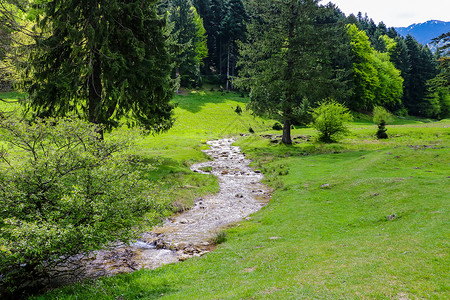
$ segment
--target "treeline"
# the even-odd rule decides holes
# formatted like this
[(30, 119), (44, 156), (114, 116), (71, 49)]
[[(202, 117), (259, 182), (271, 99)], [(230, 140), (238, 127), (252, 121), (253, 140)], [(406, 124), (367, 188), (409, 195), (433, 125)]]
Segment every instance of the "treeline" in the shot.
[[(373, 20), (361, 14), (346, 16), (334, 4), (320, 5), (317, 1), (276, 0), (273, 5), (298, 6), (299, 11), (305, 10), (307, 6), (321, 8), (307, 17), (315, 21), (308, 25), (313, 29), (310, 34), (316, 36), (316, 40), (309, 40), (305, 33), (305, 43), (315, 43), (310, 48), (320, 48), (334, 73), (333, 89), (340, 84), (339, 92), (332, 95), (353, 110), (370, 111), (376, 105), (382, 106), (400, 115), (408, 114), (425, 117), (444, 118), (449, 115), (450, 97), (447, 87), (442, 86), (442, 82), (436, 79), (440, 73), (445, 72), (445, 66), (438, 62), (445, 53), (432, 53), (429, 48), (418, 43), (412, 36), (402, 37), (392, 28), (388, 28), (383, 23), (375, 24)], [(149, 29), (148, 41), (128, 47), (117, 47), (117, 57), (105, 59), (104, 66), (109, 61), (116, 65), (110, 70), (114, 72), (120, 67), (119, 58), (126, 58), (129, 50), (136, 51), (135, 56), (146, 47), (154, 47), (153, 43), (161, 43), (161, 47), (165, 47), (170, 57), (169, 67), (162, 52), (156, 52), (153, 63), (170, 69), (171, 86), (177, 91), (180, 86), (189, 87), (199, 86), (206, 82), (222, 85), (225, 89), (241, 88), (250, 91), (250, 87), (236, 86), (236, 80), (243, 74), (245, 45), (251, 41), (251, 24), (265, 13), (271, 13), (273, 18), (287, 26), (280, 10), (262, 12), (263, 1), (259, 7), (248, 0), (157, 0), (151, 1), (135, 1), (126, 6), (139, 5), (148, 5), (147, 12), (155, 11), (163, 23), (160, 28)], [(63, 34), (76, 36), (72, 29), (80, 31), (72, 43), (78, 43), (87, 36), (78, 22), (59, 23), (58, 14), (67, 14), (70, 20), (80, 18), (75, 11), (51, 10), (52, 15), (47, 15), (50, 5), (59, 6), (55, 1), (4, 0), (0, 29), (2, 69), (1, 80), (16, 81), (33, 73), (34, 78), (24, 82), (35, 87), (27, 90), (39, 94), (42, 90), (36, 82), (44, 70), (36, 73), (37, 52), (52, 48), (44, 43), (36, 47), (38, 39), (34, 37), (36, 28), (41, 31), (51, 23), (61, 24)], [(304, 109), (317, 102), (316, 98), (329, 95), (317, 89), (330, 89), (330, 83), (322, 82), (316, 76), (314, 92), (310, 91), (307, 101), (301, 100)], [(119, 15), (112, 4), (104, 4), (100, 14), (114, 15), (117, 25), (124, 21), (125, 15)], [(110, 94), (120, 94), (119, 84), (110, 84)], [(62, 95), (73, 95), (75, 91), (67, 91), (67, 82), (62, 84)], [(299, 117), (294, 122), (305, 123), (304, 116), (298, 109), (294, 109)], [(109, 120), (91, 117), (96, 122), (113, 124)], [(130, 27), (132, 31), (145, 29), (136, 23)], [(116, 41), (120, 42), (125, 31), (118, 30)], [(296, 52), (300, 56), (307, 52), (301, 53), (304, 45), (299, 44)], [(108, 29), (115, 28), (112, 23), (98, 24)], [(117, 101), (107, 100), (110, 112)], [(331, 26), (335, 31), (324, 31), (323, 26)], [(42, 82), (49, 82), (51, 75), (42, 77)], [(104, 45), (99, 44), (92, 49), (106, 49)], [(130, 14), (134, 9), (119, 6)], [(59, 102), (55, 101), (49, 108), (54, 109)], [(147, 72), (133, 68), (129, 72)], [(77, 4), (66, 4), (72, 10)], [(122, 78), (129, 85), (133, 80)], [(89, 11), (91, 4), (84, 4)], [(59, 35), (61, 42), (66, 37)], [(29, 52), (17, 50), (27, 48)], [(63, 75), (54, 73), (55, 78)], [(104, 88), (96, 85), (95, 90)], [(109, 35), (105, 33), (104, 38), (109, 39)], [(306, 69), (311, 66), (298, 66)], [(107, 119), (111, 117), (104, 111)], [(157, 42), (162, 37), (166, 40)], [(286, 27), (280, 30), (290, 30)], [(61, 68), (65, 62), (60, 62)]]
[[(387, 28), (384, 22), (376, 25), (373, 20), (361, 14), (346, 16), (335, 5), (327, 5), (333, 12), (329, 12), (342, 27), (353, 25), (348, 28), (349, 41), (344, 39), (339, 42), (351, 44), (352, 51), (342, 51), (334, 59), (342, 62), (347, 62), (347, 69), (342, 72), (347, 74), (353, 73), (353, 80), (347, 80), (351, 91), (341, 100), (354, 110), (370, 110), (375, 105), (381, 105), (401, 115), (409, 114), (423, 117), (442, 118), (448, 116), (450, 104), (450, 97), (447, 89), (439, 87), (432, 81), (441, 71), (438, 63), (439, 53), (433, 54), (428, 47), (420, 44), (410, 34), (405, 38), (399, 35), (394, 28)], [(248, 34), (245, 24), (249, 23), (254, 15), (249, 1), (235, 0), (194, 0), (193, 4), (202, 18), (207, 35), (208, 57), (205, 58), (201, 73), (208, 78), (214, 77), (227, 86), (231, 88), (231, 81), (238, 73), (239, 69), (238, 64), (240, 57), (238, 43), (246, 41)], [(319, 40), (326, 42), (336, 42), (333, 36), (322, 36)]]

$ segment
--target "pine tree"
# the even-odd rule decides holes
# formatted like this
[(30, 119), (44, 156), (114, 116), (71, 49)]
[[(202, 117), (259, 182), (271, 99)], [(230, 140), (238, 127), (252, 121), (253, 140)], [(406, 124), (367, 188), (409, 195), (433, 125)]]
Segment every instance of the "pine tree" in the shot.
[(204, 74), (210, 75), (211, 74), (221, 74), (222, 64), (221, 58), (222, 54), (222, 47), (223, 43), (221, 39), (222, 37), (221, 27), (222, 21), (225, 15), (225, 11), (224, 0), (193, 0), (193, 4), (196, 8), (200, 16), (203, 20), (204, 27), (206, 31), (207, 39), (208, 56), (205, 60), (205, 65), (203, 70)]
[(203, 21), (190, 0), (169, 0), (167, 6), (170, 31), (170, 51), (173, 57), (174, 63), (174, 77), (179, 80), (182, 86), (198, 86), (201, 82), (200, 67), (203, 63), (203, 59), (208, 55), (207, 48), (206, 31), (203, 25)]
[(230, 87), (231, 77), (235, 75), (235, 69), (238, 53), (237, 41), (245, 39), (245, 22), (247, 18), (245, 9), (242, 0), (227, 0), (225, 3), (225, 15), (221, 23), (221, 37), (223, 50), (221, 52), (224, 57), (220, 57), (221, 61), (226, 61), (226, 85), (227, 91)]
[(122, 118), (127, 117), (130, 125), (140, 125), (152, 131), (157, 132), (170, 128), (172, 124), (172, 106), (169, 102), (173, 93), (170, 78), (170, 60), (167, 52), (163, 31), (165, 23), (156, 13), (156, 0), (137, 0), (124, 2), (115, 0), (50, 0), (40, 4), (45, 12), (37, 20), (37, 24), (43, 34), (36, 40), (36, 48), (32, 55), (30, 63), (33, 80), (28, 90), (31, 98), (29, 105), (37, 116), (61, 116), (76, 114), (96, 124), (102, 124), (108, 127), (116, 126)]
[(427, 81), (435, 77), (437, 74), (436, 64), (432, 54), (428, 47), (420, 45), (412, 36), (408, 35), (405, 40), (409, 59), (410, 69), (408, 74), (405, 79), (403, 103), (410, 114), (419, 116), (423, 115), (424, 105), (426, 106), (426, 99), (425, 99), (427, 91)]
[[(326, 82), (333, 82), (333, 71), (330, 60), (332, 50), (328, 47), (333, 44), (322, 37), (333, 37), (331, 31), (338, 23), (324, 24), (320, 18), (321, 14), (325, 12), (326, 8), (318, 6), (318, 0), (297, 1), (293, 0), (250, 0), (248, 3), (249, 13), (252, 18), (248, 28), (248, 41), (241, 45), (240, 53), (242, 57), (240, 63), (241, 68), (238, 84), (243, 87), (251, 90), (251, 97), (250, 108), (257, 114), (268, 114), (279, 117), (284, 122), (282, 142), (286, 144), (292, 144), (290, 132), (294, 109), (300, 106), (306, 97), (313, 101), (322, 100), (315, 97), (314, 90), (320, 90), (319, 86), (326, 86)], [(323, 95), (324, 91), (317, 93)]]

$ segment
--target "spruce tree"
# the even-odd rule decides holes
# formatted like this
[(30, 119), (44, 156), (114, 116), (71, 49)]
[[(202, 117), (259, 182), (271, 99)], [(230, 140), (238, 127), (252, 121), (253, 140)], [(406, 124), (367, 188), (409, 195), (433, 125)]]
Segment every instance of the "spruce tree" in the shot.
[[(251, 97), (250, 108), (257, 114), (269, 114), (277, 117), (284, 123), (282, 142), (287, 145), (292, 143), (290, 132), (295, 108), (300, 106), (307, 97), (316, 103), (324, 95), (324, 91), (315, 94), (319, 86), (326, 86), (327, 82), (332, 83), (334, 71), (330, 62), (333, 50), (330, 46), (334, 44), (323, 37), (331, 38), (336, 37), (332, 32), (337, 23), (324, 24), (320, 18), (327, 8), (319, 7), (317, 0), (298, 1), (294, 0), (249, 0), (248, 4), (249, 14), (252, 18), (247, 28), (248, 32), (248, 41), (242, 45), (240, 50), (241, 58), (240, 63), (241, 67), (239, 85), (244, 88), (251, 90)], [(333, 89), (329, 89), (328, 92), (333, 93)]]
[(203, 21), (190, 0), (168, 0), (168, 16), (170, 32), (170, 51), (172, 55), (174, 63), (174, 72), (173, 76), (179, 80), (182, 86), (198, 86), (201, 82), (200, 67), (203, 63), (203, 59), (207, 56), (208, 50), (207, 48), (206, 31), (203, 25)]
[(221, 37), (223, 50), (221, 52), (223, 56), (219, 58), (226, 63), (221, 65), (225, 65), (226, 83), (227, 90), (229, 89), (231, 82), (231, 76), (234, 76), (238, 53), (237, 44), (238, 40), (244, 40), (245, 36), (245, 23), (247, 19), (246, 11), (243, 4), (242, 0), (227, 0), (225, 3), (225, 14), (221, 24)]
[(166, 130), (172, 126), (172, 106), (169, 102), (173, 93), (170, 78), (170, 61), (163, 32), (166, 23), (156, 13), (156, 0), (134, 0), (125, 2), (116, 0), (49, 0), (39, 4), (43, 11), (42, 16), (37, 18), (37, 26), (42, 33), (36, 40), (36, 47), (30, 59), (30, 71), (33, 75), (33, 81), (29, 86), (30, 101), (29, 106), (37, 116), (61, 116), (76, 114), (94, 123), (112, 127), (125, 117), (130, 125), (139, 125), (155, 132)]
[(427, 91), (427, 81), (437, 76), (437, 67), (432, 54), (428, 47), (420, 45), (412, 36), (408, 35), (405, 40), (409, 60), (410, 68), (409, 72), (405, 78), (403, 103), (410, 114), (420, 116), (424, 115), (424, 109), (427, 104), (425, 99)]

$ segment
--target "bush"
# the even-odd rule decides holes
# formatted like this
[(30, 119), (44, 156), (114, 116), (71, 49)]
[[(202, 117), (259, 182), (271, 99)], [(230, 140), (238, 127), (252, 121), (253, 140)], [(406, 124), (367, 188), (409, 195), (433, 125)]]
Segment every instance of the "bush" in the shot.
[(346, 107), (339, 103), (333, 100), (326, 100), (328, 101), (321, 102), (318, 107), (311, 110), (313, 121), (309, 126), (315, 129), (319, 132), (319, 140), (323, 142), (335, 142), (341, 136), (346, 135), (349, 131), (345, 123), (351, 121), (352, 117), (349, 111)]
[(387, 132), (386, 134), (387, 129), (385, 127), (385, 121), (383, 120), (382, 119), (379, 125), (378, 124), (378, 129), (376, 135), (378, 139), (387, 139), (388, 137)]
[(380, 122), (384, 121), (385, 124), (389, 124), (393, 122), (394, 119), (392, 114), (384, 108), (380, 106), (375, 106), (373, 112), (373, 122), (378, 125), (382, 123)]
[(273, 131), (274, 130), (278, 130), (276, 131), (283, 130), (283, 125), (281, 123), (277, 122), (272, 126)]
[(68, 119), (62, 120), (38, 120), (31, 125), (17, 120), (1, 119), (0, 124), (1, 143), (9, 145), (8, 151), (1, 149), (0, 157), (0, 295), (6, 298), (24, 291), (36, 289), (47, 280), (51, 280), (60, 275), (70, 258), (78, 254), (86, 254), (116, 241), (127, 242), (135, 238), (137, 233), (133, 228), (145, 220), (153, 224), (162, 217), (168, 205), (158, 197), (157, 187), (142, 179), (138, 169), (143, 167), (137, 158), (130, 159), (121, 152), (128, 147), (129, 141), (120, 139), (109, 141), (103, 141), (98, 138), (98, 128), (81, 121)]

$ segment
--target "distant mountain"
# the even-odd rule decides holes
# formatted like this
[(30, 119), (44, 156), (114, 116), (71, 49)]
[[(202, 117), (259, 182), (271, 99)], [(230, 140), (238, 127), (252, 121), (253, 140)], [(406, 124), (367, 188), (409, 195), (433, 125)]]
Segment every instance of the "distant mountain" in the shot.
[(398, 27), (394, 29), (401, 35), (406, 37), (409, 34), (415, 38), (419, 42), (424, 45), (430, 43), (433, 38), (437, 37), (442, 34), (450, 31), (450, 22), (447, 22), (435, 20), (431, 20), (424, 23), (420, 23), (411, 25), (407, 27)]

